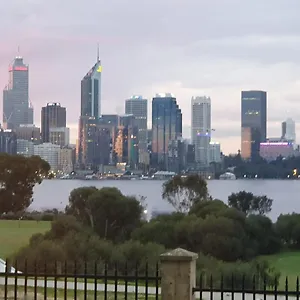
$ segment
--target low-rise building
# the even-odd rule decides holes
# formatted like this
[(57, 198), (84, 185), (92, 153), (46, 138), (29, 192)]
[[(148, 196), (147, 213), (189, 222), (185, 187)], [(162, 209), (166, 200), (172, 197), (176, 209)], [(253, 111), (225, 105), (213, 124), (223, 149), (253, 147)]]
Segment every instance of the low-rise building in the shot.
[(63, 148), (61, 149), (60, 150), (59, 161), (58, 165), (59, 171), (65, 174), (68, 174), (72, 172), (73, 170), (73, 149), (71, 148)]
[(32, 141), (24, 139), (17, 139), (17, 153), (18, 155), (22, 155), (26, 157), (30, 157), (30, 156), (34, 155), (34, 143)]
[(56, 172), (59, 170), (59, 161), (60, 151), (61, 149), (59, 145), (55, 145), (51, 143), (42, 143), (44, 144), (34, 145), (34, 155), (40, 156), (43, 159), (48, 162), (51, 168), (51, 171)]

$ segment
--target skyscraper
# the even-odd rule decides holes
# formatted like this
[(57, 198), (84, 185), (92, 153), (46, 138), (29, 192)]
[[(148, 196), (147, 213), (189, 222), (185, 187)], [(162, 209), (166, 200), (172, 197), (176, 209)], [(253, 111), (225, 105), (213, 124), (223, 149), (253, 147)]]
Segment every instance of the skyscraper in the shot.
[(14, 59), (13, 63), (9, 67), (9, 82), (5, 87), (3, 91), (3, 122), (4, 126), (8, 129), (13, 129), (17, 127), (22, 124), (33, 124), (33, 109), (30, 103), (29, 98), (29, 69), (28, 65), (25, 65), (22, 57), (19, 56)]
[(162, 170), (167, 170), (168, 154), (168, 150), (170, 142), (174, 141), (178, 138), (182, 136), (182, 114), (175, 97), (171, 94), (167, 93), (168, 94), (156, 94), (152, 101), (152, 153), (151, 162), (152, 166)]
[(45, 143), (49, 143), (50, 141), (50, 129), (53, 128), (66, 128), (66, 108), (62, 107), (60, 103), (48, 103), (46, 107), (42, 107), (41, 114), (41, 132), (42, 142)]
[(84, 77), (81, 82), (81, 116), (86, 116), (99, 118), (101, 114), (101, 79), (102, 69), (101, 62), (99, 58), (99, 54), (98, 54), (96, 63), (94, 65), (88, 72)]
[(148, 114), (147, 105), (147, 99), (143, 99), (143, 97), (141, 96), (132, 96), (131, 98), (126, 100), (125, 103), (125, 114), (132, 114), (135, 118), (135, 123), (138, 129), (138, 143), (139, 159), (139, 163), (142, 164), (147, 164), (149, 160), (147, 156), (148, 156), (147, 145), (147, 112)]
[(241, 96), (241, 156), (245, 159), (254, 159), (259, 156), (260, 144), (262, 142), (266, 142), (267, 105), (267, 93), (264, 91), (254, 91), (242, 91)]
[(295, 121), (290, 118), (289, 117), (286, 121), (282, 122), (282, 138), (292, 142), (295, 142), (296, 140)]
[(5, 153), (13, 155), (17, 154), (17, 142), (16, 133), (9, 129), (10, 130), (6, 130), (0, 129), (0, 153)]
[(210, 160), (210, 152), (211, 130), (211, 98), (204, 96), (202, 97), (193, 97), (191, 100), (191, 113), (192, 111), (191, 120), (191, 132), (192, 142), (195, 146), (195, 162), (201, 167), (208, 167)]
[(130, 114), (124, 115), (119, 116), (119, 123), (117, 129), (115, 144), (115, 151), (118, 163), (125, 163), (130, 166), (131, 170), (137, 168), (139, 160), (138, 161), (139, 156), (138, 149), (138, 129), (134, 115)]
[[(79, 121), (79, 131), (77, 153), (78, 162), (81, 167), (87, 167), (87, 164), (91, 165), (95, 163), (96, 165), (96, 157), (92, 157), (97, 145), (90, 145), (91, 142), (93, 142), (89, 137), (89, 135), (92, 131), (95, 136), (94, 130), (97, 130), (101, 113), (101, 79), (102, 69), (101, 62), (99, 56), (99, 50), (98, 48), (97, 58), (96, 62), (92, 68), (88, 71), (81, 81), (81, 113)], [(93, 149), (93, 151), (88, 151), (88, 149)], [(92, 169), (96, 166), (91, 166)], [(95, 140), (94, 143), (98, 143)], [(95, 127), (94, 129), (91, 127)]]

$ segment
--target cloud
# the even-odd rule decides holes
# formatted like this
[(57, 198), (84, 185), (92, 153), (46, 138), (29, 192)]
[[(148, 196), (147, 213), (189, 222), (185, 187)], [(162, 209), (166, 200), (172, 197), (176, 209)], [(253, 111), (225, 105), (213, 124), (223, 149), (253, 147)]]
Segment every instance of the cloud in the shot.
[[(67, 107), (67, 118), (72, 128), (72, 141), (77, 137), (76, 129), (80, 108), (80, 81), (84, 75), (95, 62), (97, 42), (99, 43), (103, 68), (102, 103), (103, 113), (121, 113), (124, 109), (124, 100), (132, 94), (141, 94), (149, 99), (157, 92), (170, 92), (174, 93), (183, 112), (183, 121), (186, 129), (190, 126), (190, 100), (193, 95), (209, 95), (212, 100), (212, 123), (216, 130), (215, 135), (222, 143), (222, 147), (225, 152), (233, 152), (240, 148), (240, 91), (244, 89), (260, 89), (268, 91), (268, 132), (273, 135), (280, 131), (280, 121), (290, 116), (300, 123), (299, 107), (300, 67), (299, 55), (300, 39), (299, 0), (282, 1), (278, 0), (186, 0), (156, 0), (150, 1), (130, 0), (88, 0), (84, 2), (77, 0), (52, 1), (40, 0), (9, 0), (5, 6), (5, 10), (0, 11), (0, 82), (4, 88), (8, 80), (7, 67), (17, 53), (18, 44), (25, 61), (30, 64), (30, 96), (35, 108), (35, 120), (39, 123), (41, 107), (48, 102), (56, 101)], [(149, 113), (151, 113), (151, 104), (149, 100)], [(189, 130), (184, 134), (189, 135)]]

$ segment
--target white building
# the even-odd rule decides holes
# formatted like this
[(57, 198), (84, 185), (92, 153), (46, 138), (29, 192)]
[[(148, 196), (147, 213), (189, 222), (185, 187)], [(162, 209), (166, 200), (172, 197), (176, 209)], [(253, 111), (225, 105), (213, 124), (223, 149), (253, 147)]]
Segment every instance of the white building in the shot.
[(30, 157), (30, 156), (34, 155), (34, 143), (32, 141), (21, 139), (17, 139), (17, 153), (18, 155), (22, 155), (26, 157)]
[(210, 164), (211, 162), (220, 163), (221, 161), (221, 150), (220, 143), (216, 142), (210, 142), (209, 146), (210, 150)]
[(40, 156), (43, 159), (48, 162), (51, 168), (51, 171), (57, 172), (59, 168), (59, 164), (60, 150), (61, 150), (59, 145), (55, 145), (50, 143), (42, 143), (44, 144), (34, 145), (34, 155)]
[(70, 132), (69, 128), (65, 127), (54, 127), (49, 129), (49, 139), (50, 143), (58, 145), (60, 145), (60, 147), (64, 147), (69, 145), (69, 138)]
[(192, 142), (195, 146), (195, 161), (202, 166), (205, 167), (209, 165), (210, 159), (209, 145), (211, 140), (211, 101), (210, 97), (202, 96), (204, 97), (192, 97), (191, 102), (191, 134)]
[(284, 123), (283, 121), (282, 128), (283, 133), (282, 131), (283, 138), (289, 141), (296, 142), (296, 134), (295, 125), (295, 121), (294, 121), (290, 118), (288, 118)]
[(64, 149), (60, 149), (59, 161), (58, 166), (59, 164), (59, 171), (60, 171), (65, 174), (68, 174), (72, 172), (73, 170), (73, 163), (72, 159), (73, 153), (73, 149), (69, 148), (62, 148)]

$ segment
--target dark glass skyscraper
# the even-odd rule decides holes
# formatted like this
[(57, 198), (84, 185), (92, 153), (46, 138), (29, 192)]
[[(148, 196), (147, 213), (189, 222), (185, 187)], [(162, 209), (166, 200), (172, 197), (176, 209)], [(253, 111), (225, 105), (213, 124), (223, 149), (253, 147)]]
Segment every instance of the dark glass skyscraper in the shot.
[(24, 65), (23, 58), (18, 56), (14, 60), (13, 64), (9, 68), (9, 81), (4, 89), (3, 94), (3, 122), (4, 126), (8, 129), (13, 129), (17, 127), (22, 124), (33, 124), (33, 109), (30, 103), (29, 98), (29, 69), (28, 65)]
[(149, 164), (149, 156), (147, 148), (147, 118), (148, 110), (147, 112), (148, 101), (141, 96), (132, 96), (131, 98), (126, 100), (125, 103), (125, 114), (131, 114), (135, 117), (135, 121), (136, 125), (138, 128), (138, 138), (139, 144), (138, 142), (139, 162), (141, 164)]
[(101, 114), (101, 77), (102, 69), (101, 62), (98, 58), (95, 64), (88, 72), (84, 77), (81, 82), (81, 116), (86, 116), (99, 118)]
[(17, 140), (16, 133), (11, 130), (6, 130), (0, 129), (0, 153), (6, 153), (12, 155), (18, 154), (17, 153)]
[(168, 150), (170, 142), (173, 141), (182, 136), (182, 114), (175, 97), (171, 94), (158, 94), (153, 98), (152, 105), (152, 144), (151, 165), (161, 170), (167, 170)]
[(42, 143), (46, 143), (50, 142), (50, 128), (55, 128), (66, 127), (66, 108), (61, 106), (60, 103), (48, 103), (46, 107), (42, 107), (41, 116), (41, 131)]
[(266, 141), (267, 123), (267, 93), (263, 91), (242, 91), (241, 96), (241, 130), (242, 128), (241, 137), (241, 154), (244, 159), (254, 159), (259, 156), (260, 143)]
[[(78, 164), (83, 168), (89, 167), (90, 168), (95, 168), (99, 161), (96, 157), (96, 152), (99, 142), (95, 138), (91, 138), (91, 136), (95, 136), (96, 132), (99, 128), (99, 119), (101, 115), (101, 80), (102, 68), (98, 53), (96, 64), (86, 73), (81, 82), (81, 113), (79, 123), (79, 133), (77, 149)], [(91, 143), (95, 143), (92, 146)]]

